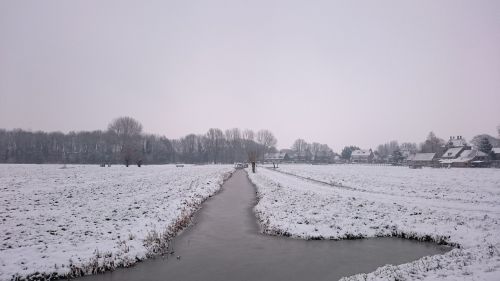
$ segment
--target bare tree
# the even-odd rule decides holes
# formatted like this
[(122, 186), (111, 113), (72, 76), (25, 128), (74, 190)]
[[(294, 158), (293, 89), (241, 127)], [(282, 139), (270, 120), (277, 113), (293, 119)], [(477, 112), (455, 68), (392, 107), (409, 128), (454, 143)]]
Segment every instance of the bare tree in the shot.
[(298, 153), (300, 153), (306, 151), (309, 145), (304, 139), (298, 138), (300, 139), (295, 140), (291, 148), (294, 151)]
[(400, 144), (400, 148), (403, 150), (406, 150), (410, 152), (411, 153), (416, 153), (417, 151), (417, 144), (415, 143), (407, 142)]
[(2, 129), (0, 129), (0, 162), (5, 162), (8, 160), (9, 156), (9, 150), (8, 133), (6, 130)]
[(333, 150), (326, 144), (320, 144), (318, 151), (318, 153), (327, 154), (331, 154), (329, 155), (333, 154)]
[(311, 153), (313, 157), (317, 157), (318, 153), (319, 153), (321, 148), (321, 144), (316, 142), (313, 142), (309, 147)]
[(327, 162), (331, 161), (331, 157), (333, 157), (333, 152), (331, 148), (326, 144), (322, 144), (315, 142), (314, 142), (307, 147), (310, 151), (313, 158), (312, 159), (317, 162)]
[(436, 153), (441, 152), (441, 147), (445, 144), (444, 140), (439, 138), (432, 132), (430, 132), (425, 141), (421, 145), (421, 152), (428, 153)]
[(135, 158), (136, 161), (142, 161), (141, 156), (141, 148), (140, 135), (142, 132), (142, 125), (136, 120), (130, 117), (119, 117), (114, 120), (110, 123), (108, 127), (108, 131), (115, 135), (124, 163), (128, 167), (131, 161)]
[(247, 161), (251, 162), (256, 160), (258, 148), (258, 146), (255, 142), (255, 132), (249, 129), (245, 129), (242, 133), (242, 140), (241, 138), (242, 146), (242, 150), (246, 153), (247, 157)]
[(148, 163), (171, 163), (174, 159), (174, 150), (172, 144), (170, 140), (163, 136), (151, 135), (144, 136), (145, 147), (144, 156)]
[(213, 163), (217, 163), (219, 159), (220, 153), (220, 151), (223, 146), (224, 139), (224, 135), (222, 131), (220, 129), (212, 128), (210, 128), (206, 135), (207, 147), (209, 153), (213, 160)]
[(197, 151), (197, 136), (193, 134), (190, 134), (180, 139), (181, 149), (182, 158), (184, 162), (189, 163), (193, 163), (196, 161)]
[(237, 128), (232, 128), (234, 129), (229, 129), (225, 131), (226, 139), (228, 146), (229, 151), (228, 156), (230, 156), (230, 161), (228, 162), (239, 162), (244, 161), (245, 157), (245, 154), (243, 149), (243, 145), (241, 137), (241, 133), (239, 129)]
[(262, 151), (261, 155), (268, 152), (273, 148), (275, 148), (276, 144), (277, 144), (277, 140), (271, 131), (264, 129), (257, 131), (257, 143), (259, 143), (262, 147)]
[(257, 142), (267, 148), (275, 147), (277, 143), (277, 140), (271, 131), (263, 129), (264, 130), (259, 130), (257, 134)]
[(231, 142), (238, 141), (241, 139), (241, 133), (239, 129), (237, 128), (233, 128), (225, 131), (226, 139)]
[(243, 139), (247, 141), (254, 141), (255, 139), (255, 134), (252, 130), (248, 129), (246, 129), (243, 131), (242, 138)]
[(382, 158), (386, 158), (393, 154), (395, 151), (399, 151), (400, 149), (400, 147), (397, 141), (393, 140), (395, 141), (391, 141), (388, 143), (382, 144), (377, 147), (377, 151), (378, 153)]
[(122, 137), (127, 137), (139, 135), (142, 133), (142, 125), (136, 120), (130, 117), (120, 117), (115, 119), (109, 124), (108, 129), (110, 131), (116, 134), (117, 136)]

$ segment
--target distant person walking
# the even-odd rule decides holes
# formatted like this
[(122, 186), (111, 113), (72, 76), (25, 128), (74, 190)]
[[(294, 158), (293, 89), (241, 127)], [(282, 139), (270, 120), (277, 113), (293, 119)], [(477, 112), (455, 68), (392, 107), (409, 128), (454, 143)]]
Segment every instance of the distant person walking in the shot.
[(250, 151), (248, 154), (248, 159), (250, 163), (251, 161), (252, 168), (252, 172), (255, 173), (256, 167), (257, 154), (256, 151)]

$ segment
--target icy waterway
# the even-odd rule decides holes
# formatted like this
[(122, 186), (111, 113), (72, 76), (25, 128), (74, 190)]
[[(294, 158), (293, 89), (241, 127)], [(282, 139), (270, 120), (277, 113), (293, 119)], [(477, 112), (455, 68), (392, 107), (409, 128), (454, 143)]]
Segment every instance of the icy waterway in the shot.
[(248, 179), (245, 171), (237, 171), (224, 185), (220, 193), (206, 202), (194, 219), (194, 224), (176, 238), (173, 242), (175, 254), (168, 257), (148, 260), (128, 269), (119, 269), (113, 272), (80, 278), (81, 281), (100, 280), (271, 280), (337, 280), (342, 277), (364, 272), (370, 272), (386, 264), (401, 264), (429, 255), (445, 253), (450, 248), (430, 243), (426, 243), (394, 238), (381, 238), (354, 240), (330, 241), (323, 240), (313, 241), (271, 236), (261, 234), (253, 210), (256, 203), (255, 189)]

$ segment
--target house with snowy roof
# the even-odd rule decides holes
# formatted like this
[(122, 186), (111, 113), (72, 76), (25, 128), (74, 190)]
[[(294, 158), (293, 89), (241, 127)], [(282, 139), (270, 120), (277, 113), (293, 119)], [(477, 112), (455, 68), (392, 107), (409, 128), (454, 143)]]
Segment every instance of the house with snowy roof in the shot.
[(465, 150), (469, 150), (472, 148), (467, 143), (465, 139), (461, 136), (450, 136), (450, 137), (446, 144), (442, 146), (441, 151), (438, 151), (437, 155), (439, 158), (448, 159), (457, 158), (460, 153)]
[(410, 167), (421, 167), (426, 166), (430, 167), (435, 166), (438, 164), (436, 153), (414, 153), (416, 154), (412, 154), (407, 158), (407, 162)]
[(280, 163), (288, 161), (290, 159), (287, 152), (278, 152), (276, 153), (266, 153), (264, 156), (264, 162), (275, 163)]
[(298, 151), (300, 152), (293, 151), (289, 153), (290, 162), (291, 161), (295, 163), (303, 163), (311, 161), (312, 157), (312, 153), (308, 150), (303, 150), (305, 151)]
[(359, 149), (360, 150), (356, 150), (352, 151), (350, 160), (351, 160), (352, 163), (372, 163), (374, 158), (374, 154), (372, 150), (371, 149), (367, 150), (363, 150)]
[[(456, 153), (457, 150), (452, 150), (450, 155), (448, 155), (448, 150), (439, 161), (440, 165), (444, 167), (485, 167), (489, 165), (489, 156), (485, 153), (476, 149), (463, 149)], [(443, 157), (451, 155), (455, 155), (455, 157)]]
[(495, 160), (500, 160), (500, 147), (494, 147), (496, 148), (492, 148), (492, 153), (493, 155)]
[(455, 137), (451, 136), (445, 146), (445, 152), (441, 156), (439, 162), (441, 166), (446, 167), (481, 167), (488, 166), (490, 163), (489, 155), (471, 147), (465, 140), (462, 136)]
[(441, 157), (441, 159), (453, 159), (458, 158), (461, 153), (465, 150), (466, 150), (466, 147), (453, 147), (446, 150)]

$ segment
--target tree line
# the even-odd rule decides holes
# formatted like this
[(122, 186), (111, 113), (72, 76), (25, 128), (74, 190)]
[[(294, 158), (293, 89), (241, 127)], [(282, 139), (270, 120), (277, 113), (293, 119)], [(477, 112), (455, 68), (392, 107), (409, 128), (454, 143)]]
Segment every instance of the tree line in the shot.
[[(304, 156), (304, 160), (310, 160), (314, 159), (318, 157), (333, 157), (335, 154), (331, 148), (327, 144), (323, 144), (316, 142), (309, 143), (305, 140), (301, 138), (296, 139), (289, 150), (299, 156)], [(288, 150), (283, 150), (286, 151)]]
[[(105, 131), (100, 130), (64, 133), (58, 132), (49, 133), (40, 131), (34, 132), (19, 129), (9, 130), (0, 129), (0, 163), (60, 163), (77, 164), (122, 163), (126, 165), (140, 163), (156, 164), (177, 163), (228, 163), (263, 160), (265, 153), (276, 152), (277, 140), (271, 131), (263, 129), (256, 132), (248, 129), (242, 130), (235, 128), (223, 131), (217, 128), (210, 128), (206, 134), (190, 134), (178, 139), (170, 139), (164, 136), (144, 133), (142, 126), (137, 120), (129, 117), (122, 117), (114, 119)], [(425, 140), (418, 145), (414, 143), (400, 143), (393, 141), (379, 145), (374, 152), (381, 159), (392, 161), (398, 161), (402, 156), (403, 151), (407, 153), (426, 152), (441, 153), (447, 142), (430, 132)], [(327, 144), (310, 143), (299, 137), (288, 151), (311, 158), (336, 155)], [(492, 147), (500, 147), (500, 124), (497, 128), (499, 138), (484, 134), (475, 136), (470, 142), (473, 146), (487, 154), (491, 154)], [(355, 144), (343, 148), (339, 157), (349, 160), (353, 151), (359, 149)]]
[(255, 160), (261, 159), (266, 152), (275, 152), (277, 141), (272, 132), (268, 130), (260, 130), (256, 132), (247, 129), (243, 130), (236, 128), (225, 130), (210, 128), (206, 134), (190, 134), (179, 139), (169, 139), (165, 136), (143, 133), (141, 124), (135, 119), (128, 117), (120, 117), (110, 123), (107, 130), (88, 131), (63, 133), (59, 132), (53, 132), (49, 133), (40, 131), (34, 132), (19, 129), (9, 130), (0, 129), (0, 163), (31, 163), (36, 164), (51, 163), (85, 164), (122, 163), (126, 165), (144, 163), (152, 164), (181, 163), (230, 163), (248, 161), (250, 157)]

